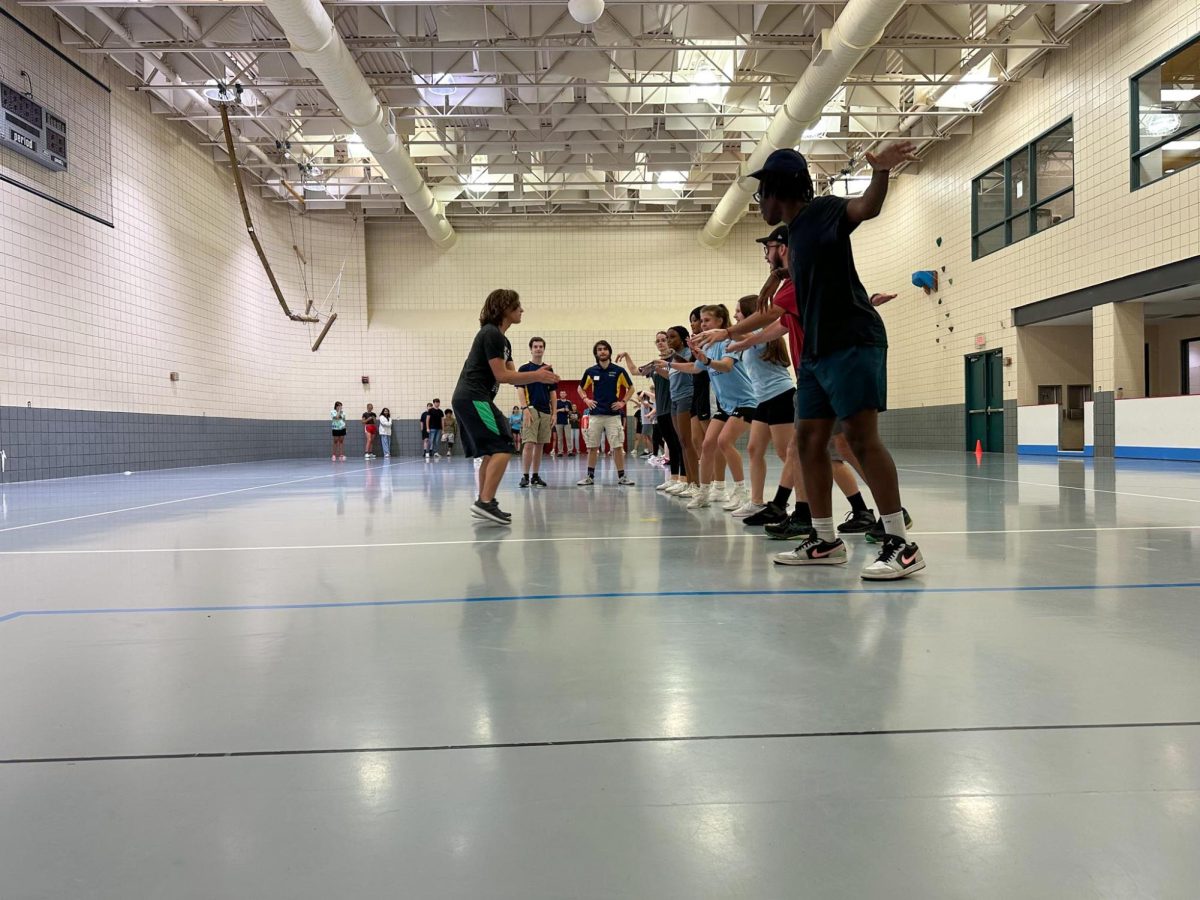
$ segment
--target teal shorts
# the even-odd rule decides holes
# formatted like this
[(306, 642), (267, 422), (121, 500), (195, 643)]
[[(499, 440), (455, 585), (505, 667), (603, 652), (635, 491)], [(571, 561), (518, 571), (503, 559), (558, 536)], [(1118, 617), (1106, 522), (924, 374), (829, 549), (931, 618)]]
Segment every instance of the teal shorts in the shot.
[(887, 348), (875, 346), (854, 346), (819, 358), (802, 360), (797, 377), (795, 408), (797, 420), (808, 419), (846, 419), (866, 410), (886, 411), (887, 405)]

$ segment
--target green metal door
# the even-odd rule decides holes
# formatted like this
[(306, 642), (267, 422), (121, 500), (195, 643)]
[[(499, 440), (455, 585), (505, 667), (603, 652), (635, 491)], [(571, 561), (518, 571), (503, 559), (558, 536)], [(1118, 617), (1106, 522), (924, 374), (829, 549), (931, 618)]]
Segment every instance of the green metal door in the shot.
[(987, 452), (1003, 452), (1003, 395), (1002, 350), (998, 349), (981, 353), (968, 355), (965, 359), (966, 403), (966, 450), (973, 451), (978, 444)]

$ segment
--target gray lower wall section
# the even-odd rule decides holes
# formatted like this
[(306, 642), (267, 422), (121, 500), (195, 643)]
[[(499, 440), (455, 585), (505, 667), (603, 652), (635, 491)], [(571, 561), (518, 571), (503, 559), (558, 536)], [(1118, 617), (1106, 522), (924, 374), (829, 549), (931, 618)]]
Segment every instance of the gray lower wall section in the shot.
[[(0, 480), (9, 483), (18, 481), (283, 458), (315, 458), (331, 454), (331, 432), (325, 419), (273, 421), (250, 419), (0, 406), (0, 447), (7, 455), (6, 471)], [(422, 452), (418, 421), (396, 422), (393, 453), (417, 457)], [(347, 456), (364, 454), (362, 427), (351, 421), (345, 445)]]
[(1093, 421), (1094, 425), (1094, 456), (1098, 458), (1114, 458), (1115, 442), (1115, 396), (1112, 390), (1094, 393)]
[(1016, 454), (1018, 442), (1018, 402), (1014, 399), (1004, 401), (1004, 453)]
[(965, 447), (965, 407), (961, 404), (890, 409), (879, 418), (881, 436), (886, 446), (897, 449), (918, 449), (956, 451), (963, 451)]

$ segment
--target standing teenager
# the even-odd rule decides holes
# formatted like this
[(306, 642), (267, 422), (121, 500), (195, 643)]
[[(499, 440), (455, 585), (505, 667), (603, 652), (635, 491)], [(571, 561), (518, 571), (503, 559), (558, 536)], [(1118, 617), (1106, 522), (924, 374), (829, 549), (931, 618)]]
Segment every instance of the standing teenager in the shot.
[(369, 459), (374, 459), (373, 447), (378, 428), (377, 423), (377, 416), (373, 409), (373, 405), (368, 403), (364, 412), (361, 417), (364, 431), (365, 441), (365, 449), (364, 458)]
[[(551, 442), (558, 392), (544, 384), (534, 383), (517, 389), (522, 401), (522, 417), (521, 434), (523, 446), (523, 472), (520, 487), (547, 486), (539, 472), (545, 446)], [(553, 371), (553, 367), (544, 362), (545, 342), (542, 337), (534, 337), (529, 342), (531, 360), (520, 367), (519, 371), (527, 373), (543, 368)]]
[(624, 431), (625, 403), (632, 387), (632, 381), (626, 370), (612, 362), (612, 347), (606, 340), (595, 342), (593, 353), (596, 364), (586, 370), (580, 381), (579, 393), (588, 411), (589, 422), (584, 436), (588, 454), (588, 474), (576, 484), (580, 486), (594, 485), (595, 469), (600, 450), (606, 437), (611, 448), (618, 477), (617, 485), (631, 486), (635, 483), (627, 477), (625, 469)]
[(511, 345), (506, 336), (509, 327), (522, 321), (523, 311), (517, 291), (498, 289), (488, 295), (479, 316), (480, 329), (473, 342), (454, 391), (452, 405), (466, 452), (479, 460), (478, 497), (471, 508), (472, 516), (501, 525), (511, 525), (511, 515), (500, 510), (495, 495), (511, 456), (513, 439), (504, 416), (493, 402), (501, 384), (520, 386), (533, 383), (552, 385), (557, 384), (558, 376), (546, 369), (518, 374), (513, 364)]
[(346, 418), (342, 402), (338, 401), (334, 405), (330, 415), (332, 435), (332, 453), (331, 460), (345, 460), (344, 443), (347, 427)]

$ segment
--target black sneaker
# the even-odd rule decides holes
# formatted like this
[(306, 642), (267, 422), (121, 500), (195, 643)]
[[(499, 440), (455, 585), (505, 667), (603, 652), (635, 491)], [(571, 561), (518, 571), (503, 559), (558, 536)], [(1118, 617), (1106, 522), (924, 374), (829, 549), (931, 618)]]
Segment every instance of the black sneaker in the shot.
[(471, 508), (471, 514), (476, 518), (489, 521), (503, 525), (511, 525), (511, 514), (501, 511), (497, 501), (494, 499), (487, 504), (477, 499)]
[(809, 535), (813, 530), (811, 518), (795, 510), (784, 521), (774, 524), (769, 524), (764, 527), (765, 532), (770, 538), (778, 540), (792, 540)]
[(875, 561), (862, 570), (861, 577), (865, 580), (895, 580), (904, 578), (923, 570), (926, 566), (918, 546), (914, 543), (907, 543), (899, 537), (887, 536)]
[(837, 529), (839, 534), (861, 534), (870, 531), (875, 525), (877, 521), (873, 511), (869, 509), (861, 512), (852, 511), (848, 513), (843, 524), (839, 525)]
[(531, 476), (530, 483), (532, 486), (547, 487), (548, 486), (546, 482), (542, 480), (539, 474), (536, 473)]
[[(884, 531), (882, 518), (879, 518), (872, 528), (865, 533), (865, 538), (868, 543), (884, 543), (887, 536)], [(906, 529), (911, 528), (914, 523), (906, 509), (902, 508), (904, 519)]]
[(519, 483), (519, 487), (524, 488), (528, 488), (531, 483), (529, 474), (523, 474), (521, 479)]
[(782, 523), (788, 519), (788, 513), (773, 502), (767, 503), (765, 508), (759, 512), (741, 519), (744, 525), (755, 527)]

